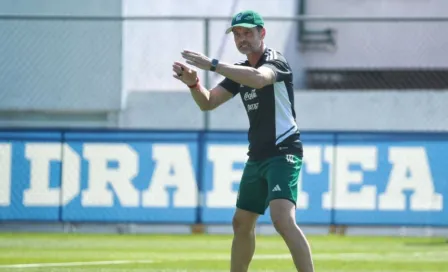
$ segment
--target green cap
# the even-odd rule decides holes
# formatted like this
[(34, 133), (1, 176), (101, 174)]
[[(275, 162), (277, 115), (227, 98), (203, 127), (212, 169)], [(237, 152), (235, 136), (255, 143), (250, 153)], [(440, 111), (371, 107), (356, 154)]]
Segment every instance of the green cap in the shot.
[(242, 26), (240, 27), (251, 28), (258, 26), (264, 26), (264, 22), (263, 19), (260, 14), (254, 11), (250, 10), (245, 10), (235, 15), (232, 20), (231, 27), (230, 27), (226, 30), (226, 34), (230, 33), (232, 31), (233, 27)]

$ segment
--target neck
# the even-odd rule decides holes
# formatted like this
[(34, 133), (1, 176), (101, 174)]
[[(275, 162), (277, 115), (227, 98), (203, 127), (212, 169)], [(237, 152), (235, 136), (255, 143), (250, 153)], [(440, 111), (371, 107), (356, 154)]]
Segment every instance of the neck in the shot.
[(254, 67), (258, 62), (260, 58), (264, 52), (265, 48), (265, 46), (266, 45), (262, 44), (257, 52), (253, 52), (247, 55), (247, 58), (251, 66)]

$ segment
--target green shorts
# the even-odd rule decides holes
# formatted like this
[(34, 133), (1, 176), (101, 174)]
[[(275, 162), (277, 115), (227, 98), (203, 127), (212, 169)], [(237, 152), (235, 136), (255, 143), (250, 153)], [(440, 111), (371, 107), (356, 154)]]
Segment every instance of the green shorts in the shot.
[(263, 215), (271, 200), (278, 199), (288, 199), (296, 205), (297, 197), (297, 186), (299, 174), (302, 166), (302, 158), (294, 155), (285, 155), (283, 156), (278, 156), (263, 160), (257, 161), (247, 161), (243, 173), (239, 188), (236, 206), (241, 209)]

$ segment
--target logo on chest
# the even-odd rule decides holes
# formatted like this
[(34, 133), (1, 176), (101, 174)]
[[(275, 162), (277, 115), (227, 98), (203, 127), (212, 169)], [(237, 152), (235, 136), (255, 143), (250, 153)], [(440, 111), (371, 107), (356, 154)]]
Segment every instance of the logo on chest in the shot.
[(245, 92), (243, 97), (244, 101), (250, 101), (256, 98), (257, 98), (257, 96), (256, 89), (253, 89), (253, 90)]
[(247, 112), (252, 112), (250, 111), (258, 110), (259, 104), (257, 101), (258, 96), (256, 92), (256, 89), (253, 89), (249, 91), (244, 92), (243, 99), (246, 103)]

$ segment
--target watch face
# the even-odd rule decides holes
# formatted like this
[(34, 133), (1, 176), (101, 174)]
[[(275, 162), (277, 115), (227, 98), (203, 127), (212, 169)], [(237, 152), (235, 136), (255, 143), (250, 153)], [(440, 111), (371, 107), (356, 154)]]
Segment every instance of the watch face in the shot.
[(216, 67), (219, 61), (217, 59), (213, 59), (211, 63), (211, 71), (215, 71), (216, 69)]

